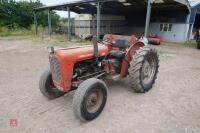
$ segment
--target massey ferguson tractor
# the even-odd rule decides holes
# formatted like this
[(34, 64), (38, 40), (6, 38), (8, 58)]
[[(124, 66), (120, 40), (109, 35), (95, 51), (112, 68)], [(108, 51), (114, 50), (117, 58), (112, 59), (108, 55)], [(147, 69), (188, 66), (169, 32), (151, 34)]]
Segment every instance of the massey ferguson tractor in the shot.
[(109, 78), (110, 79), (118, 77), (120, 79), (128, 78), (130, 82), (131, 87), (135, 92), (140, 93), (144, 93), (150, 90), (154, 83), (157, 76), (158, 71), (159, 63), (158, 55), (155, 49), (147, 45), (147, 39), (142, 37), (138, 39), (134, 36), (125, 36), (113, 35), (109, 34), (105, 35), (102, 42), (97, 42), (97, 40), (94, 36), (93, 45), (81, 46), (68, 48), (54, 49), (52, 46), (49, 51), (49, 55), (50, 69), (46, 70), (41, 76), (40, 80), (39, 85), (40, 90), (43, 95), (50, 99), (54, 99), (60, 97), (69, 92), (75, 90), (73, 98), (73, 109), (76, 116), (82, 121), (89, 121), (95, 119), (102, 111), (106, 103), (107, 97), (107, 93), (108, 88), (104, 81)]

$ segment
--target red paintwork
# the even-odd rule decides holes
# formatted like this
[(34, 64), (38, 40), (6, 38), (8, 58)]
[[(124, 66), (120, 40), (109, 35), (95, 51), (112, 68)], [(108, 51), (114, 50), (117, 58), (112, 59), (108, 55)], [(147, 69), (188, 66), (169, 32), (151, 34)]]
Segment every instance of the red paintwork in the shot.
[(147, 37), (149, 44), (160, 45), (161, 43), (161, 39), (160, 38), (152, 37)]
[(108, 34), (104, 36), (103, 39), (105, 41), (112, 43), (114, 41), (116, 40), (114, 39), (125, 39), (129, 41), (130, 45), (131, 45), (127, 51), (127, 52), (124, 59), (123, 58), (120, 76), (121, 78), (125, 78), (127, 75), (128, 71), (129, 63), (132, 59), (132, 57), (135, 53), (135, 51), (139, 49), (139, 48), (144, 46), (145, 45), (141, 42), (137, 42), (136, 44), (136, 39), (135, 35), (127, 36), (125, 36), (117, 35)]
[[(93, 49), (93, 45), (87, 45), (89, 46), (76, 47), (72, 48), (60, 49), (56, 50), (53, 56), (57, 59), (60, 65), (61, 77), (61, 83), (56, 83), (54, 80), (54, 85), (60, 90), (66, 92), (70, 90), (73, 73), (73, 68), (75, 63), (80, 62), (86, 60), (92, 59), (94, 54)], [(99, 56), (103, 56), (107, 55), (109, 51), (108, 52), (108, 47), (104, 45), (99, 44), (98, 46), (99, 50)]]
[(155, 38), (160, 39), (161, 43), (163, 41), (163, 37), (161, 36), (155, 35), (151, 35), (151, 34), (147, 37), (151, 38)]
[(136, 42), (135, 44), (131, 45), (131, 46), (128, 50), (122, 62), (122, 64), (120, 76), (121, 78), (125, 78), (127, 76), (128, 72), (129, 63), (132, 59), (132, 56), (135, 54), (136, 50), (140, 49), (141, 47), (146, 46), (141, 42)]
[[(62, 82), (58, 83), (55, 81), (53, 81), (54, 85), (60, 90), (66, 92), (70, 91), (73, 73), (74, 64), (79, 62), (92, 59), (94, 54), (93, 49), (93, 45), (86, 45), (88, 46), (83, 46), (70, 48), (62, 49), (57, 49), (53, 55), (50, 55), (50, 59), (52, 56), (57, 59), (60, 65), (60, 70), (61, 78), (60, 76), (61, 81)], [(127, 49), (127, 52), (123, 60), (122, 64), (120, 77), (122, 78), (126, 77), (126, 76), (128, 72), (129, 62), (131, 61), (133, 54), (134, 56), (135, 51), (144, 46), (145, 45), (141, 42), (139, 42), (135, 43), (135, 36), (126, 36), (126, 38), (130, 40), (130, 42), (129, 40), (131, 46)], [(99, 54), (100, 57), (108, 55), (109, 51), (114, 50), (118, 51), (120, 49), (115, 47), (114, 47), (108, 42), (106, 45), (98, 44), (98, 48)], [(110, 39), (112, 38), (113, 40), (116, 36), (115, 35), (109, 35)], [(117, 37), (121, 37), (119, 36), (117, 36)], [(104, 68), (107, 69), (109, 68)]]
[(148, 35), (147, 37), (149, 44), (160, 45), (162, 43), (163, 39), (161, 36), (153, 35), (149, 34), (151, 35)]
[(103, 37), (103, 40), (111, 43), (117, 39), (123, 39), (127, 40), (130, 44), (131, 45), (132, 45), (136, 42), (136, 38), (135, 35), (127, 36), (122, 35), (124, 36), (120, 35), (117, 35), (107, 34)]

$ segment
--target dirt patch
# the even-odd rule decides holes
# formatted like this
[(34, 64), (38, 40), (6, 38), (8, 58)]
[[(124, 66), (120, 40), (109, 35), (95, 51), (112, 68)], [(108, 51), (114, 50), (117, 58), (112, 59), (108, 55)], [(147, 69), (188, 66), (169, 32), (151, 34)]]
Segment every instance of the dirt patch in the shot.
[[(47, 100), (40, 92), (38, 88), (38, 84), (41, 72), (44, 70), (49, 68), (48, 61), (48, 54), (46, 49), (47, 45), (46, 45), (25, 40), (4, 40), (0, 40), (0, 126), (0, 132), (3, 133), (7, 132), (14, 133), (25, 133), (29, 132), (34, 133), (53, 133), (57, 132), (62, 133), (67, 132), (80, 133), (86, 133), (90, 132), (95, 133), (109, 132), (122, 133), (126, 132), (143, 133), (200, 133), (200, 75), (200, 51), (196, 49), (180, 47), (174, 44), (161, 45), (156, 47), (158, 49), (160, 57), (160, 65), (158, 77), (152, 90), (144, 94), (135, 94), (130, 88), (127, 80), (114, 82), (114, 81), (108, 83), (109, 91), (108, 100), (105, 108), (100, 117), (91, 122), (85, 123), (80, 122), (74, 115), (72, 111), (72, 105), (73, 92), (55, 100)], [(18, 125), (14, 127), (9, 124), (9, 119), (17, 119)]]

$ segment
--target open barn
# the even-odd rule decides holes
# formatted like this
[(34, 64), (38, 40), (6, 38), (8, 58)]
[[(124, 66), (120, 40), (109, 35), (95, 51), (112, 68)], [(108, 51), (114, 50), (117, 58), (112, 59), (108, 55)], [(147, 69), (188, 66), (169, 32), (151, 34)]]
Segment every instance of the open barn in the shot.
[[(142, 34), (146, 36), (149, 35), (157, 35), (163, 37), (164, 41), (179, 42), (188, 40), (190, 36), (189, 35), (190, 20), (191, 8), (190, 3), (186, 0), (156, 0), (148, 2), (144, 0), (141, 1), (137, 0), (102, 0), (98, 1), (92, 0), (84, 0), (82, 1), (78, 1), (56, 5), (51, 6), (47, 6), (35, 9), (35, 12), (47, 10), (47, 11), (56, 10), (68, 11), (68, 18), (70, 18), (70, 12), (74, 12), (81, 15), (75, 19), (75, 24), (71, 24), (68, 20), (68, 34), (70, 35), (72, 31), (76, 31), (73, 33), (79, 36), (84, 36), (84, 34), (91, 34), (93, 26), (95, 29), (98, 37), (99, 37), (108, 33), (117, 34), (130, 35), (134, 34), (135, 35)], [(113, 25), (108, 23), (113, 23), (117, 15), (118, 17), (117, 23)], [(49, 33), (51, 33), (50, 24), (50, 18), (48, 18), (49, 22)], [(91, 15), (83, 18), (83, 14), (89, 14)], [(82, 21), (88, 21), (86, 25), (83, 25)], [(92, 23), (92, 19), (94, 19), (95, 23)], [(84, 29), (88, 29), (85, 33)], [(72, 30), (72, 28), (76, 29), (77, 30)]]

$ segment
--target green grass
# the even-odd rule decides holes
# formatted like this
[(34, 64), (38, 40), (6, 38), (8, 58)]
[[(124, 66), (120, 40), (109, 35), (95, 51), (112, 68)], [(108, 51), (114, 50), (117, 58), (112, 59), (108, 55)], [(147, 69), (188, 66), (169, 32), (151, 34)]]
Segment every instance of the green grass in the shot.
[(33, 35), (29, 34), (31, 35), (26, 35), (10, 36), (6, 36), (0, 37), (0, 40), (24, 40), (31, 41), (36, 44), (44, 44), (52, 46), (65, 47), (70, 47), (80, 45), (87, 45), (92, 44), (92, 42), (86, 41), (81, 40), (74, 37), (72, 37), (71, 41), (68, 41), (67, 36), (65, 35), (53, 35), (50, 37), (47, 35)]
[(42, 37), (38, 36), (34, 38), (34, 41), (32, 38), (33, 41), (42, 42), (49, 45), (54, 46), (64, 47), (68, 47), (80, 45), (86, 45), (91, 44), (91, 42), (82, 40), (76, 37), (72, 36), (71, 37), (71, 41), (68, 40), (67, 35), (61, 35), (55, 34), (57, 35), (51, 35), (51, 37), (50, 37), (47, 35), (46, 35)]
[(28, 35), (32, 34), (30, 30), (29, 32), (27, 29), (9, 29), (4, 27), (0, 27), (0, 37), (15, 36)]
[(192, 48), (196, 48), (196, 44), (197, 45), (195, 40), (191, 40), (187, 41), (183, 43), (180, 44), (180, 46)]
[(4, 40), (2, 39), (9, 40), (28, 40), (34, 42), (32, 43), (42, 44), (46, 44), (51, 46), (68, 47), (80, 45), (86, 45), (91, 44), (91, 42), (82, 40), (81, 39), (74, 36), (71, 36), (71, 41), (68, 41), (67, 35), (63, 34), (62, 35), (58, 34), (53, 34), (50, 36), (47, 34), (48, 32), (46, 28), (40, 27), (38, 29), (38, 35), (35, 35), (34, 27), (30, 27), (30, 29), (29, 30), (25, 29), (19, 29), (17, 28), (13, 29), (9, 29), (4, 27), (0, 27), (0, 40)]
[[(18, 37), (16, 36), (21, 36), (34, 35), (35, 31), (35, 27), (36, 26), (32, 25), (27, 29), (25, 28), (21, 28), (17, 26), (12, 27), (14, 28), (9, 28), (9, 26), (0, 27), (0, 37), (8, 37), (13, 36), (11, 37), (15, 36)], [(40, 32), (47, 31), (47, 29), (43, 27), (39, 26), (38, 27), (38, 31)]]
[(163, 44), (172, 44), (173, 46), (180, 47), (194, 48), (196, 48), (196, 41), (194, 40), (188, 40), (190, 41), (180, 42), (163, 42)]

